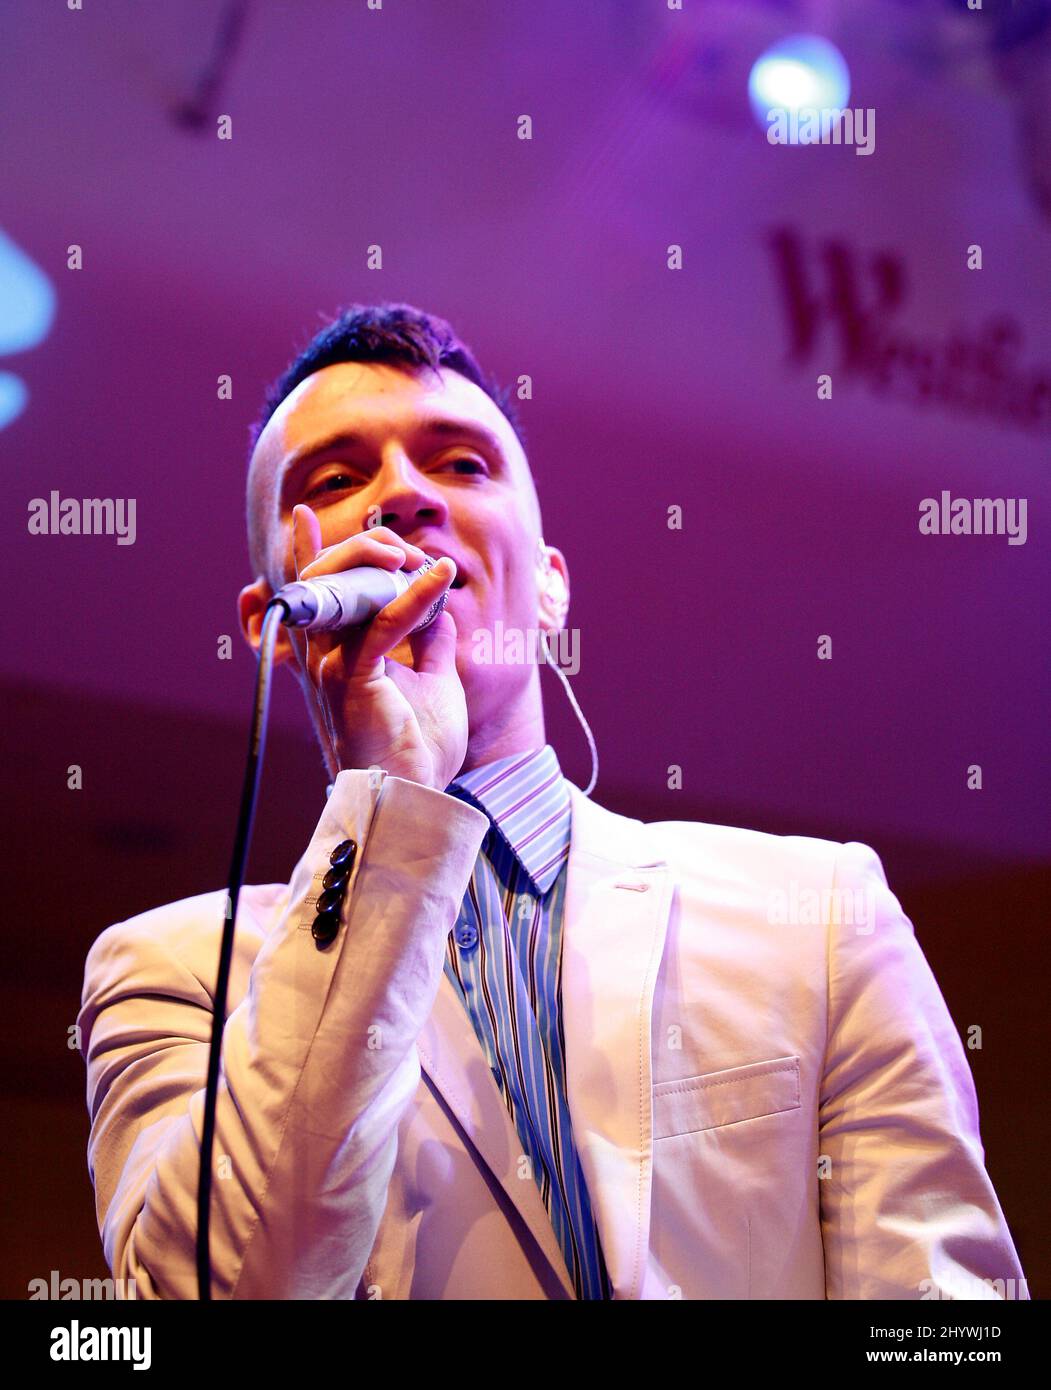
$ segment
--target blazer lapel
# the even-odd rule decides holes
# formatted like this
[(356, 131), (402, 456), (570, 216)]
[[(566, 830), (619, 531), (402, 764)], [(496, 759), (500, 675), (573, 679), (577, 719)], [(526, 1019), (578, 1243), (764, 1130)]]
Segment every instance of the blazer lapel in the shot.
[(577, 1146), (616, 1299), (660, 1296), (645, 1286), (649, 1238), (652, 1153), (651, 1014), (654, 991), (662, 958), (673, 885), (666, 862), (650, 855), (643, 823), (605, 811), (572, 786), (573, 820), (562, 946), (562, 1007), (566, 1051), (568, 1102)]
[[(597, 807), (570, 783), (573, 816), (563, 929), (561, 994), (567, 1070), (567, 1096), (574, 1134), (615, 1298), (628, 1300), (652, 1293), (645, 1285), (652, 1170), (651, 1008), (662, 955), (673, 884), (664, 860), (650, 857), (643, 824)], [(451, 983), (443, 973), (432, 1012), (417, 1041), (421, 1064), (530, 1231), (569, 1298), (575, 1297), (572, 1282), (536, 1183), (518, 1176), (521, 1144), (470, 1021)]]
[(574, 1288), (550, 1220), (535, 1181), (520, 1176), (521, 1141), (506, 1108), (470, 1020), (455, 990), (443, 971), (432, 1014), (416, 1040), (422, 1066), (465, 1131), (468, 1138), (493, 1173), (546, 1257), (569, 1299), (575, 1298)]

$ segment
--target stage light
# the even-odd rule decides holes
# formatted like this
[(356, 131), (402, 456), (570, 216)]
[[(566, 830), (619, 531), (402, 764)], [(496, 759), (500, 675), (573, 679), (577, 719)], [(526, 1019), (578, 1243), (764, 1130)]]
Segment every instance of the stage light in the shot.
[(21, 414), (28, 399), (28, 391), (21, 379), (9, 372), (0, 372), (0, 431)]
[(794, 35), (778, 42), (763, 52), (753, 65), (748, 82), (749, 99), (756, 119), (763, 129), (767, 129), (769, 112), (776, 109), (793, 113), (805, 108), (821, 110), (844, 109), (850, 97), (850, 77), (847, 64), (837, 48), (825, 39), (814, 35)]
[[(38, 345), (49, 332), (54, 316), (55, 292), (46, 274), (4, 233), (0, 230), (0, 355), (25, 351)], [(0, 371), (0, 430), (20, 415), (28, 401), (28, 391), (21, 379), (12, 373)]]

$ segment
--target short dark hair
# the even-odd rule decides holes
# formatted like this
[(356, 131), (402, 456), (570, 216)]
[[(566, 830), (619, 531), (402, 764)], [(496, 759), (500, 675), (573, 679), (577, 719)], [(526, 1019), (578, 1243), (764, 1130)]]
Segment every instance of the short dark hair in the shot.
[(318, 332), (267, 390), (262, 409), (250, 428), (249, 456), (253, 452), (263, 430), (283, 400), (305, 379), (327, 366), (343, 362), (375, 362), (400, 364), (411, 370), (450, 368), (478, 386), (492, 399), (510, 423), (524, 449), (524, 437), (511, 392), (484, 375), (471, 350), (459, 339), (447, 321), (405, 303), (383, 303), (376, 305), (352, 304)]

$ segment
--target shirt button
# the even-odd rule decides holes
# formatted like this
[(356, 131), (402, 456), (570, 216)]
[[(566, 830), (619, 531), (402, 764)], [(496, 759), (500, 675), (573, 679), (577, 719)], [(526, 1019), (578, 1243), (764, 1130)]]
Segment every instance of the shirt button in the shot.
[(457, 925), (454, 934), (457, 944), (464, 950), (469, 950), (477, 944), (478, 934), (476, 928), (469, 924), (462, 923)]

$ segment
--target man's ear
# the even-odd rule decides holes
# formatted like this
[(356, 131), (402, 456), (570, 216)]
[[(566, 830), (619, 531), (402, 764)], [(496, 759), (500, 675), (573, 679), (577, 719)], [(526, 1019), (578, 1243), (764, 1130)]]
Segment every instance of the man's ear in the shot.
[(569, 605), (569, 579), (567, 563), (562, 553), (556, 548), (548, 545), (541, 540), (538, 547), (537, 567), (538, 601), (538, 618), (542, 630), (550, 633), (559, 631), (565, 626)]
[[(267, 581), (261, 577), (242, 589), (238, 598), (238, 609), (242, 633), (253, 650), (258, 653), (265, 611), (274, 593)], [(286, 662), (294, 656), (294, 649), (289, 629), (282, 625), (279, 629), (274, 652), (274, 665)]]

